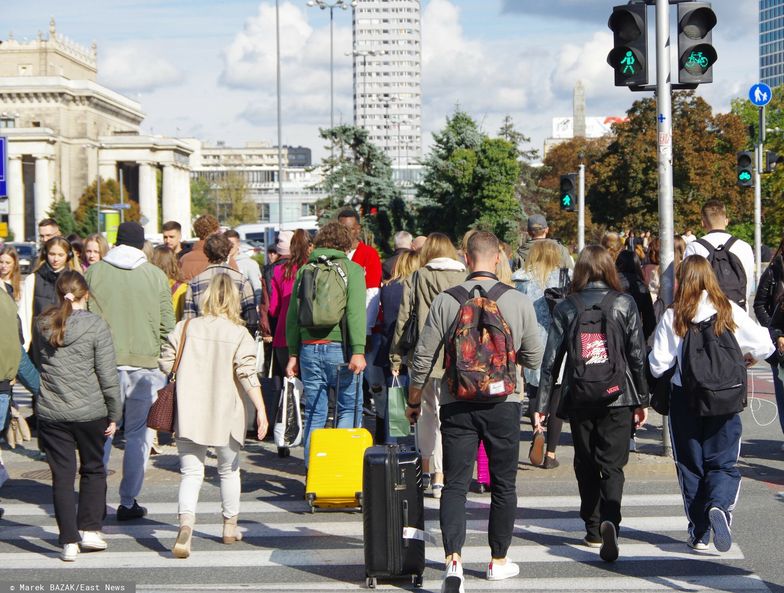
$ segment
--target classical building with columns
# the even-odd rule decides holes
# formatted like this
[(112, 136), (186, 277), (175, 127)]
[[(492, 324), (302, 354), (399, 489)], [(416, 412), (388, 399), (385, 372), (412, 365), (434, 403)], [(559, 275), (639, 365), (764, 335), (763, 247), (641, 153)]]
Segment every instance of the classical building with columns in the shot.
[[(87, 186), (98, 178), (122, 180), (130, 200), (138, 201), (147, 235), (158, 234), (160, 221), (173, 220), (179, 221), (186, 236), (190, 234), (191, 221), (190, 198), (190, 157), (192, 150), (186, 142), (171, 138), (139, 134), (144, 114), (139, 103), (97, 83), (97, 46), (83, 47), (58, 34), (52, 18), (46, 37), (40, 32), (35, 40), (19, 41), (11, 37), (0, 42), (0, 135), (8, 138), (7, 201), (8, 225), (16, 240), (36, 241), (37, 222), (45, 217), (54, 199), (61, 194), (74, 208)], [(158, 175), (161, 179), (162, 192), (158, 192)]]

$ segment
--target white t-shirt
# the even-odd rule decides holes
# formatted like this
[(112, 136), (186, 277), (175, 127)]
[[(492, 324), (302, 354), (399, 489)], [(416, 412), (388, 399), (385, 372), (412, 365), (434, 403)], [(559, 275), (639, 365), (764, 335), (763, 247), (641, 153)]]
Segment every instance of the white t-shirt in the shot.
[[(746, 276), (746, 295), (747, 309), (750, 301), (750, 297), (754, 284), (754, 279), (755, 259), (753, 251), (750, 245), (741, 239), (737, 239), (735, 243), (730, 247), (730, 252), (736, 255), (743, 266)], [(726, 243), (733, 236), (725, 231), (711, 231), (702, 238), (716, 248)], [(693, 255), (700, 255), (707, 258), (709, 254), (706, 248), (696, 241), (693, 241), (687, 244), (684, 254), (684, 258)]]

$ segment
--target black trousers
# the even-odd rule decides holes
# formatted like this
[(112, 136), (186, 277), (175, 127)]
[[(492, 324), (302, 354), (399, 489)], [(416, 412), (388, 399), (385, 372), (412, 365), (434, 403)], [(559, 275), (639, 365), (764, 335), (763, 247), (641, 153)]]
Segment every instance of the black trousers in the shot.
[(623, 469), (628, 461), (629, 427), (632, 421), (634, 407), (605, 407), (596, 409), (569, 409), (569, 416), (574, 448), (574, 469), (581, 499), (580, 515), (585, 523), (587, 534), (594, 538), (600, 538), (600, 524), (604, 521), (611, 521), (619, 529), (621, 518), (621, 501), (625, 478)]
[(494, 404), (479, 404), (467, 402), (458, 402), (440, 406), (444, 475), (445, 482), (440, 505), (440, 520), (445, 554), (461, 553), (466, 537), (466, 498), (472, 478), (479, 442), (483, 441), (488, 457), (492, 486), (488, 531), (488, 540), (493, 558), (505, 558), (511, 543), (517, 506), (516, 477), (519, 458), (520, 426), (520, 404), (516, 402), (506, 402)]
[[(58, 542), (62, 545), (81, 541), (78, 531), (100, 531), (105, 517), (107, 484), (105, 467), (103, 461), (105, 437), (103, 433), (108, 425), (108, 418), (85, 422), (52, 422), (39, 418), (39, 436), (52, 474), (54, 511), (60, 534)], [(79, 477), (78, 512), (74, 486), (76, 471), (76, 451), (79, 455)]]

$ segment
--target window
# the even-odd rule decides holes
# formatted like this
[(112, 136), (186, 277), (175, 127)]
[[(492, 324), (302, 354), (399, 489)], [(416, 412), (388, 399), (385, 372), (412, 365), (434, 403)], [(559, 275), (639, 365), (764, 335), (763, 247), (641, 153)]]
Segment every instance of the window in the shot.
[(14, 128), (15, 126), (15, 121), (13, 118), (7, 117), (0, 117), (0, 128)]
[(258, 213), (259, 221), (262, 222), (269, 222), (271, 217), (270, 212), (270, 205), (262, 203), (263, 204), (257, 204)]
[(316, 207), (315, 203), (301, 203), (301, 217), (313, 216), (317, 215), (316, 214)]

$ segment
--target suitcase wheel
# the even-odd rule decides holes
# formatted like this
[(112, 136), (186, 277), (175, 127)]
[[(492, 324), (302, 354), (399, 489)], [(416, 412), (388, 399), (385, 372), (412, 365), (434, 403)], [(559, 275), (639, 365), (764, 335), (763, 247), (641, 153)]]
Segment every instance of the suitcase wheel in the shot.
[(415, 588), (422, 588), (423, 586), (423, 575), (412, 575), (411, 579), (413, 584)]
[(279, 457), (282, 458), (286, 458), (290, 456), (290, 448), (288, 447), (279, 447), (277, 451)]
[(313, 493), (310, 493), (306, 494), (306, 499), (310, 508), (310, 512), (313, 514), (316, 510), (315, 501), (315, 496)]
[(362, 509), (363, 503), (363, 494), (362, 492), (358, 492), (354, 494), (357, 502), (357, 506)]
[(366, 578), (366, 586), (371, 589), (375, 589), (377, 584), (377, 579), (374, 577), (370, 577)]

